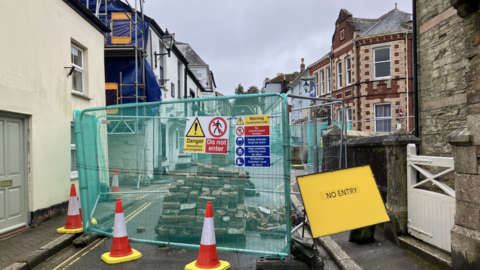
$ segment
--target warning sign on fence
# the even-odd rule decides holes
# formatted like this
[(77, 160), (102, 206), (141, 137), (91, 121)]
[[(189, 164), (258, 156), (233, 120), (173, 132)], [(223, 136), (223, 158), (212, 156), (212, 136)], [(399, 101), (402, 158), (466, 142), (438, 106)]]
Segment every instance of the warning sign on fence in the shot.
[(371, 170), (369, 166), (346, 169), (330, 172), (326, 172), (296, 177), (311, 227), (313, 237), (318, 237), (355, 229), (389, 221), (389, 218), (379, 192)]
[(228, 135), (229, 125), (226, 117), (188, 117), (185, 132), (185, 147), (184, 152), (197, 153), (223, 154), (227, 154), (228, 148)]
[(246, 167), (270, 167), (271, 163), (270, 153), (270, 126), (269, 115), (255, 115), (253, 116), (239, 116), (236, 122), (235, 131), (235, 165), (239, 167), (245, 166)]

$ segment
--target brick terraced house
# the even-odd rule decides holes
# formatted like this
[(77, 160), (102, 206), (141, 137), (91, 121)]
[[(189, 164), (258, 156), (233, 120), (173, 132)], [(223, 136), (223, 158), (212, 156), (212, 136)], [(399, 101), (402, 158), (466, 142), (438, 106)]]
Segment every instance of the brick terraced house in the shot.
[[(401, 127), (412, 131), (414, 127), (412, 60), (412, 18), (411, 14), (398, 10), (396, 6), (393, 10), (376, 19), (355, 18), (346, 9), (342, 9), (339, 14), (332, 39), (332, 50), (323, 57), (309, 66), (310, 74), (317, 77), (318, 87), (318, 96), (345, 100), (346, 110), (345, 115), (339, 106), (333, 108), (330, 117), (335, 122), (342, 121), (343, 114), (348, 122), (352, 122), (354, 130), (372, 132), (389, 132)], [(317, 111), (321, 117), (331, 113), (323, 111)]]

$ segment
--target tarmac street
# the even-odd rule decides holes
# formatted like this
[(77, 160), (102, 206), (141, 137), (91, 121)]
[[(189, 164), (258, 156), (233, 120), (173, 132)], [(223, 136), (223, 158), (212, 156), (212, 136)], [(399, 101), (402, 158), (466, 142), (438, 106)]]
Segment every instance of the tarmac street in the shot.
[[(158, 269), (184, 269), (186, 265), (197, 259), (197, 251), (190, 251), (171, 248), (131, 244), (132, 247), (142, 253), (142, 258), (134, 261), (113, 265), (109, 265), (102, 261), (100, 257), (104, 253), (110, 251), (112, 239), (108, 238), (99, 238), (93, 243), (85, 248), (81, 249), (71, 246), (63, 250), (33, 269), (37, 270), (86, 269)], [(228, 261), (234, 269), (248, 270), (255, 269), (256, 261), (256, 257), (232, 253), (219, 253), (220, 260)]]

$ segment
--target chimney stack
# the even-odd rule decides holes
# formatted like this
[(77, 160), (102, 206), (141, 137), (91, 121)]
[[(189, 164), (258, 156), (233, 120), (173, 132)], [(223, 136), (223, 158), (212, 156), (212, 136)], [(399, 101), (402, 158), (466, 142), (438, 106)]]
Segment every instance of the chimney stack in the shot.
[(301, 58), (300, 73), (304, 71), (305, 69), (304, 58)]
[(395, 10), (397, 10), (397, 3), (395, 3)]

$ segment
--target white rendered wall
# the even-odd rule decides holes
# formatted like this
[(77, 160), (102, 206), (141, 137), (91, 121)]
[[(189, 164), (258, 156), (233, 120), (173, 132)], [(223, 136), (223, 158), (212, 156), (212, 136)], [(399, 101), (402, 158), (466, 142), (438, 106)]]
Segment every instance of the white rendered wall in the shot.
[[(67, 201), (69, 197), (70, 185), (78, 182), (70, 180), (70, 132), (73, 110), (80, 110), (90, 107), (105, 106), (104, 43), (103, 35), (65, 3), (57, 0), (18, 0), (14, 1), (0, 1), (0, 8), (6, 11), (0, 19), (2, 37), (0, 41), (0, 95), (0, 111), (25, 115), (29, 128), (27, 140), (29, 145), (27, 152), (28, 166), (27, 171), (28, 181), (28, 211), (34, 211)], [(71, 46), (72, 42), (84, 49), (84, 85), (86, 98), (72, 94), (72, 77), (67, 77), (69, 70), (64, 68), (71, 66)]]

